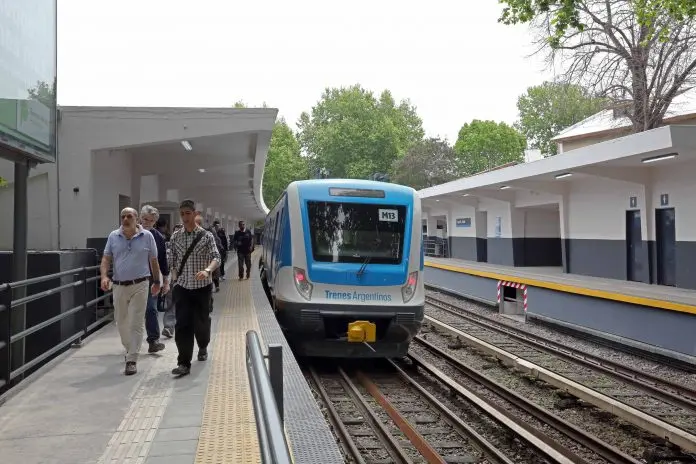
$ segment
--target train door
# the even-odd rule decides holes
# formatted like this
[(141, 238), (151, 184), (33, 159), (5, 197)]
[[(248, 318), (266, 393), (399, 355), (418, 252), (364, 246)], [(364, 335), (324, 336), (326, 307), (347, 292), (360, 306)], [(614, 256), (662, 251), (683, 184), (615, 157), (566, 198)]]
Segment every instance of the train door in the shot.
[(270, 268), (272, 271), (272, 278), (275, 282), (276, 268), (277, 256), (276, 249), (276, 245), (279, 233), (280, 228), (278, 223), (280, 215), (280, 211), (278, 211), (273, 219), (272, 226), (274, 231), (272, 241), (270, 248), (271, 252), (271, 257)]
[(657, 262), (657, 283), (661, 285), (676, 286), (676, 240), (675, 209), (673, 208), (655, 209), (656, 246)]
[(632, 281), (640, 281), (640, 272), (642, 267), (642, 263), (640, 257), (642, 246), (641, 223), (640, 210), (631, 210), (626, 212), (626, 239), (627, 261), (627, 280)]

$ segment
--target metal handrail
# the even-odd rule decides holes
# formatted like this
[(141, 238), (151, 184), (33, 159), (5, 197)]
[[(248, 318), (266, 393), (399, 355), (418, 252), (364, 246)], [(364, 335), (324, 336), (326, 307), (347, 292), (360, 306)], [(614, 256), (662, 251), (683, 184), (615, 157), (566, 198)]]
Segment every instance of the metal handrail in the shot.
[[(293, 462), (284, 431), (283, 422), (283, 396), (282, 345), (274, 344), (268, 346), (269, 356), (264, 356), (258, 335), (255, 331), (251, 330), (246, 333), (246, 360), (256, 424), (261, 456), (263, 464), (289, 464)], [(268, 371), (266, 368), (265, 358), (269, 359)]]
[[(6, 367), (0, 374), (0, 399), (13, 385), (13, 381), (28, 371), (70, 345), (77, 344), (93, 330), (113, 317), (112, 311), (90, 324), (85, 311), (110, 297), (113, 292), (106, 292), (94, 299), (88, 301), (88, 284), (94, 284), (96, 289), (96, 283), (99, 279), (99, 265), (81, 267), (60, 272), (15, 282), (0, 284), (0, 318), (4, 320), (4, 327), (0, 327), (0, 352), (5, 351)], [(74, 315), (82, 315), (82, 328), (78, 331), (30, 361), (25, 363), (23, 358), (21, 364), (13, 367), (12, 345), (24, 339), (30, 335)], [(44, 321), (22, 330), (18, 333), (13, 333), (12, 320), (13, 309), (55, 294), (60, 294), (65, 290), (82, 288), (82, 292), (78, 292), (78, 305)], [(77, 276), (78, 280), (30, 295), (13, 300), (13, 290), (20, 289), (37, 284), (69, 276), (73, 278)], [(96, 276), (89, 276), (94, 272)]]

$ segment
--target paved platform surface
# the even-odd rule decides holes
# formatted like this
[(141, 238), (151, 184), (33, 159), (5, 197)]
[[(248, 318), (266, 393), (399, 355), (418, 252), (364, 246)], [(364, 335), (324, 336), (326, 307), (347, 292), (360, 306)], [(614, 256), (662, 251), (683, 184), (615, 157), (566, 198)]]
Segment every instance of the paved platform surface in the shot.
[[(213, 316), (213, 336), (209, 349), (209, 360), (202, 363), (194, 359), (191, 375), (176, 379), (169, 373), (176, 365), (177, 350), (173, 339), (163, 339), (167, 349), (154, 355), (147, 354), (145, 342), (138, 364), (138, 374), (128, 377), (123, 374), (123, 352), (116, 328), (113, 323), (90, 337), (81, 348), (74, 349), (54, 366), (22, 388), (0, 408), (0, 462), (11, 464), (137, 463), (141, 464), (242, 463), (260, 462), (255, 424), (245, 365), (245, 332), (250, 329), (257, 330), (264, 343), (285, 342), (263, 292), (258, 278), (255, 274), (250, 281), (227, 280), (222, 283), (220, 293), (216, 294)], [(284, 346), (286, 432), (296, 463), (343, 463), (335, 441), (289, 348)]]
[(468, 270), (498, 274), (505, 276), (526, 279), (530, 279), (612, 293), (647, 298), (696, 306), (696, 290), (692, 290), (644, 283), (563, 273), (561, 267), (515, 267), (476, 262), (450, 258), (440, 258), (426, 257), (426, 264), (431, 263), (438, 265), (446, 265), (459, 267)]

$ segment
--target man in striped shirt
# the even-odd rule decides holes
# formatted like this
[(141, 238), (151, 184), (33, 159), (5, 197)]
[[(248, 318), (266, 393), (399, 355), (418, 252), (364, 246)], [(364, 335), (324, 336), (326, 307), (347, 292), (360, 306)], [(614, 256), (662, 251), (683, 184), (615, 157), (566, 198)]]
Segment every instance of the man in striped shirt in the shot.
[[(177, 283), (173, 290), (173, 302), (176, 306), (175, 340), (179, 354), (176, 368), (171, 372), (181, 377), (190, 373), (193, 350), (194, 336), (199, 347), (198, 360), (204, 362), (207, 358), (207, 347), (210, 341), (212, 288), (212, 273), (220, 266), (221, 258), (212, 234), (196, 224), (195, 203), (191, 200), (184, 200), (180, 205), (180, 216), (184, 227), (173, 233), (170, 239), (170, 248), (169, 259), (170, 275), (176, 275), (170, 280)], [(187, 252), (191, 247), (191, 251), (184, 262)]]

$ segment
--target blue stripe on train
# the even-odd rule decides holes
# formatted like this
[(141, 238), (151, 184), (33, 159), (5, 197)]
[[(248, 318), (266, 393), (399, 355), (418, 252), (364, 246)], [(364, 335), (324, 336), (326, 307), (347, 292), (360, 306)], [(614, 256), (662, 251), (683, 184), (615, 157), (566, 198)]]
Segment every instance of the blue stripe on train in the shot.
[[(407, 277), (411, 244), (411, 229), (413, 205), (413, 190), (393, 184), (377, 182), (356, 180), (326, 180), (324, 181), (315, 181), (299, 182), (298, 189), (301, 216), (303, 228), (309, 279), (313, 282), (327, 284), (365, 286), (393, 286), (405, 284)], [(311, 250), (311, 238), (307, 210), (307, 201), (334, 201), (355, 202), (367, 204), (381, 204), (402, 205), (406, 206), (405, 231), (402, 262), (398, 265), (368, 264), (362, 276), (358, 278), (357, 273), (362, 263), (338, 263), (314, 262)], [(385, 190), (385, 198), (344, 197), (330, 196), (329, 187), (376, 189)]]

